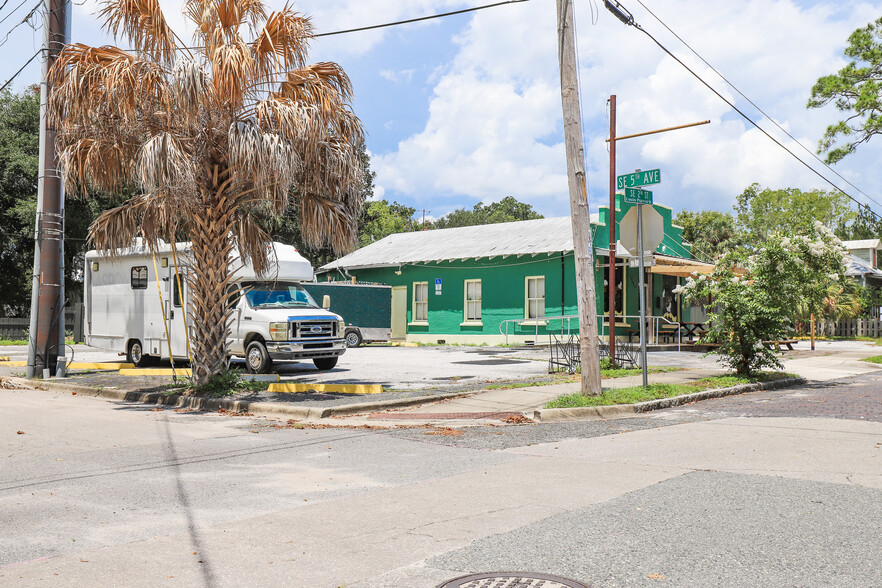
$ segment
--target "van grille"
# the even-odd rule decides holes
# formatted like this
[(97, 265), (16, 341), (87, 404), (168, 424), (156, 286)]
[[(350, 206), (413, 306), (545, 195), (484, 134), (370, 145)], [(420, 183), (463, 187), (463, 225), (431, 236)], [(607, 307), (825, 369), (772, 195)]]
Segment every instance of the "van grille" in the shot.
[(295, 338), (306, 339), (328, 338), (334, 336), (335, 325), (335, 321), (304, 321), (302, 322), (293, 322), (291, 330)]

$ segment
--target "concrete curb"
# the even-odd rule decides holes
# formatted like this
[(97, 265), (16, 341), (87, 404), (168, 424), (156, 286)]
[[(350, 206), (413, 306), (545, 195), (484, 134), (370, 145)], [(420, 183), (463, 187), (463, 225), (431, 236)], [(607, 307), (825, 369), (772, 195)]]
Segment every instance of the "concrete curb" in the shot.
[(77, 395), (148, 404), (170, 406), (205, 411), (216, 411), (243, 412), (263, 416), (284, 416), (301, 419), (319, 419), (416, 405), (469, 395), (469, 392), (457, 392), (352, 404), (329, 407), (308, 407), (294, 406), (284, 403), (239, 401), (225, 398), (192, 397), (175, 394), (150, 393), (98, 388), (56, 381), (30, 380), (22, 378), (8, 378), (24, 387), (48, 391), (77, 393)]
[(543, 422), (557, 422), (579, 420), (591, 420), (612, 418), (625, 415), (647, 412), (681, 405), (697, 401), (762, 390), (769, 390), (785, 388), (806, 383), (806, 379), (799, 377), (795, 378), (787, 378), (770, 382), (738, 385), (733, 387), (707, 390), (696, 393), (632, 404), (589, 407), (567, 408), (541, 409), (534, 411), (532, 419)]

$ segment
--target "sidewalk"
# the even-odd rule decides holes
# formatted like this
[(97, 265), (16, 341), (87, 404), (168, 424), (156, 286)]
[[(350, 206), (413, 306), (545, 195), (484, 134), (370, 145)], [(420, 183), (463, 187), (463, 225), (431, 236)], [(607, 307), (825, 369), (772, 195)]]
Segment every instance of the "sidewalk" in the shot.
[[(518, 388), (490, 390), (467, 396), (409, 408), (348, 417), (346, 422), (364, 424), (387, 424), (394, 422), (411, 425), (433, 425), (442, 424), (453, 427), (458, 426), (484, 424), (514, 418), (525, 413), (531, 413), (560, 396), (578, 393), (581, 387), (579, 382)], [(727, 373), (723, 368), (693, 368), (675, 372), (650, 373), (648, 377), (649, 383), (684, 383)], [(604, 379), (601, 384), (604, 389), (632, 387), (642, 385), (642, 374), (633, 376)]]

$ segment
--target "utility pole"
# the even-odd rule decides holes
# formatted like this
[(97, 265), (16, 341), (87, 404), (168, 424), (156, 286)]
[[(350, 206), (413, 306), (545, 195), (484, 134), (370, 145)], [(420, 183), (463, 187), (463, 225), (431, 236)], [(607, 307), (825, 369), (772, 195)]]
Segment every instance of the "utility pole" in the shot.
[(570, 198), (580, 337), (581, 391), (583, 395), (600, 395), (601, 383), (597, 341), (596, 300), (593, 261), (593, 243), (590, 225), (589, 205), (587, 196), (581, 121), (573, 24), (574, 17), (572, 0), (556, 0), (557, 12), (561, 90), (569, 194)]
[(49, 71), (69, 38), (70, 26), (70, 3), (66, 0), (45, 0), (42, 72), (40, 98), (40, 116), (38, 197), (34, 236), (35, 242), (34, 268), (26, 377), (50, 377), (57, 368), (59, 352), (64, 346), (64, 280), (63, 267), (64, 203), (63, 187), (55, 147), (56, 131), (48, 125), (47, 109), (50, 91)]
[(608, 289), (609, 328), (608, 347), (608, 354), (611, 366), (615, 368), (616, 306), (617, 283), (616, 278), (616, 251), (617, 247), (616, 228), (616, 204), (615, 200), (616, 190), (616, 95), (610, 95), (610, 111), (609, 150), (610, 157), (609, 174), (609, 209), (608, 222), (609, 226)]

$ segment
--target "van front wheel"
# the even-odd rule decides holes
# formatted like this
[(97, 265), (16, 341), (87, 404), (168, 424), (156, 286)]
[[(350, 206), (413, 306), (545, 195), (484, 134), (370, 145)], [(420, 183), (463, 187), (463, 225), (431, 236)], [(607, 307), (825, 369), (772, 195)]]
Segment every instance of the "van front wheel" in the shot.
[(267, 373), (272, 365), (272, 359), (270, 358), (265, 346), (261, 341), (252, 341), (248, 346), (246, 350), (246, 363), (248, 370), (252, 373)]

